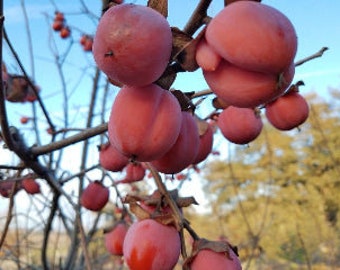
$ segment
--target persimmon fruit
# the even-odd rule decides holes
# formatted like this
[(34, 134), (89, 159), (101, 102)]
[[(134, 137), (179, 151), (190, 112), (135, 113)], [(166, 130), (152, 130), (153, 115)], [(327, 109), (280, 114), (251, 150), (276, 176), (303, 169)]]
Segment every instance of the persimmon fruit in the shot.
[(151, 83), (157, 80), (163, 73), (169, 62), (172, 48), (172, 37), (170, 25), (162, 15), (153, 9), (145, 6), (132, 4), (122, 4), (113, 6), (106, 11), (99, 22), (94, 39), (93, 48), (93, 52), (94, 58), (99, 68), (112, 80), (126, 85), (139, 86), (143, 86)]
[(123, 248), (123, 252), (125, 260), (130, 270), (138, 270), (142, 269), (155, 270), (169, 270), (173, 269), (179, 259), (181, 244), (179, 234), (175, 228), (171, 226), (164, 225), (152, 219), (145, 219), (137, 222), (131, 225), (125, 237)]
[(125, 86), (121, 88), (116, 97), (113, 104), (108, 124), (108, 131), (110, 142), (123, 154), (132, 159), (145, 162), (154, 160), (164, 155), (175, 144), (181, 128), (182, 116), (180, 106), (174, 95), (154, 84), (141, 87), (137, 87)]

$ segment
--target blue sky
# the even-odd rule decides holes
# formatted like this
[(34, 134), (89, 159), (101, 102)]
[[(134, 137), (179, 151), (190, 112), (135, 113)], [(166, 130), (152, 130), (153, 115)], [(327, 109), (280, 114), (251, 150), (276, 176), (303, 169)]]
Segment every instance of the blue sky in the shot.
[[(329, 87), (340, 87), (340, 34), (340, 24), (337, 23), (340, 9), (340, 2), (332, 0), (319, 1), (315, 0), (286, 1), (282, 0), (266, 0), (262, 2), (278, 9), (288, 16), (295, 26), (299, 42), (298, 52), (296, 58), (298, 60), (316, 52), (325, 45), (330, 48), (322, 58), (316, 59), (296, 69), (296, 80), (304, 79), (306, 85), (302, 91), (307, 91), (311, 90), (324, 91)], [(39, 0), (26, 0), (26, 5), (30, 18), (30, 25), (34, 43), (34, 51), (37, 83), (42, 85), (44, 95), (51, 95), (59, 90), (50, 86), (52, 80), (58, 86), (58, 80), (53, 78), (56, 74), (52, 72), (46, 73), (47, 70), (53, 71), (52, 64), (46, 60), (51, 58), (47, 40), (49, 31), (45, 14), (53, 15), (54, 8), (49, 1)], [(29, 72), (30, 68), (28, 49), (20, 1), (5, 1), (5, 25), (12, 41)], [(91, 35), (95, 30), (95, 25), (92, 20), (87, 20), (84, 16), (74, 15), (80, 12), (78, 1), (56, 0), (58, 9), (67, 13), (67, 19), (69, 23), (82, 29)], [(198, 1), (189, 0), (185, 1), (169, 0), (169, 21), (172, 26), (183, 27), (190, 14), (195, 7)], [(200, 72), (181, 74), (174, 86), (188, 91), (204, 89), (206, 85)], [(77, 60), (76, 64), (77, 68), (88, 67), (92, 60), (91, 55), (78, 52), (75, 48), (72, 52)], [(86, 0), (85, 2), (93, 13), (100, 15), (100, 1)], [(214, 0), (209, 10), (209, 15), (213, 17), (222, 7), (222, 0)], [(80, 33), (74, 30), (74, 38), (76, 42)], [(6, 57), (7, 51), (5, 47), (5, 60), (11, 63), (11, 57)], [(58, 45), (63, 46), (68, 42), (59, 42)], [(136, 3), (144, 3), (147, 1), (132, 1)], [(73, 78), (69, 81), (74, 83)]]

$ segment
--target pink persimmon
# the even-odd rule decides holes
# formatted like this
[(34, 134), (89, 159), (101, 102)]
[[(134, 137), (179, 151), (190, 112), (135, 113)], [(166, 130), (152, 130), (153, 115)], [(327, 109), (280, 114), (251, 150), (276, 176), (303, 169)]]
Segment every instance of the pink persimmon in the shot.
[(94, 38), (92, 51), (96, 62), (98, 66), (111, 80), (128, 85), (141, 86), (149, 84), (155, 81), (159, 78), (166, 68), (170, 59), (172, 47), (172, 35), (170, 26), (166, 19), (159, 13), (153, 9), (145, 6), (132, 4), (121, 4), (109, 8), (103, 15), (98, 25), (96, 33)]
[(208, 25), (205, 35), (208, 44), (225, 59), (235, 65), (248, 70), (279, 75), (287, 69), (294, 58), (297, 50), (297, 36), (293, 25), (289, 19), (282, 13), (278, 10), (267, 5), (252, 1), (238, 1), (228, 5), (215, 16)]
[(307, 102), (304, 97), (297, 92), (296, 91), (292, 91), (278, 98), (274, 101), (266, 105), (265, 110), (265, 114), (269, 122), (276, 128), (280, 130), (290, 130), (297, 127), (302, 124), (307, 120), (309, 113), (309, 107)]
[(208, 269), (221, 270), (242, 270), (242, 267), (240, 261), (235, 253), (231, 250), (229, 250), (229, 254), (230, 258), (228, 256), (225, 252), (216, 252), (212, 250), (207, 249), (203, 249), (198, 252), (198, 253), (194, 258), (190, 265), (190, 269), (193, 270), (204, 270)]
[(105, 206), (109, 199), (109, 189), (102, 184), (102, 183), (98, 181), (94, 181), (89, 184), (83, 191), (80, 198), (80, 202), (82, 206), (89, 210), (94, 211), (99, 211)]
[(152, 219), (146, 219), (137, 222), (131, 225), (125, 237), (123, 248), (123, 252), (125, 260), (130, 270), (138, 270), (142, 269), (155, 270), (169, 270), (173, 269), (179, 259), (181, 244), (178, 231), (173, 227), (164, 225)]
[(117, 172), (122, 170), (128, 163), (129, 159), (118, 151), (110, 142), (106, 142), (108, 143), (103, 144), (98, 147), (99, 149), (99, 161), (101, 166), (105, 169), (113, 172)]
[(287, 88), (293, 79), (295, 71), (295, 67), (291, 64), (287, 70), (280, 76), (258, 72), (251, 71), (240, 68), (224, 60), (222, 60), (216, 70), (212, 71), (204, 71), (204, 76), (206, 81), (213, 92), (220, 98), (228, 104), (239, 107), (255, 107), (271, 101), (282, 94)]
[(261, 118), (253, 109), (247, 108), (240, 108), (232, 106), (225, 108), (219, 116), (217, 124), (221, 131), (224, 137), (228, 140), (236, 144), (246, 144), (256, 139), (261, 132), (263, 127), (263, 124)]
[(125, 237), (129, 227), (127, 223), (124, 221), (120, 221), (115, 224), (113, 228), (107, 232), (105, 232), (104, 237), (105, 247), (108, 252), (113, 255), (122, 256), (123, 254), (123, 245)]
[(180, 131), (182, 120), (182, 116), (180, 106), (174, 95), (154, 84), (142, 87), (134, 87), (124, 86), (119, 92), (113, 104), (108, 125), (108, 130), (110, 142), (123, 154), (132, 159), (145, 162), (154, 160), (164, 155), (175, 143)]
[(182, 124), (180, 132), (178, 137), (175, 143), (168, 152), (167, 152), (161, 157), (151, 162), (152, 165), (160, 172), (170, 174), (174, 174), (180, 172), (191, 164), (192, 164), (196, 157), (199, 149), (199, 136), (197, 124), (195, 119), (190, 112), (182, 112)]
[(200, 134), (199, 140), (200, 138), (199, 148), (198, 152), (193, 162), (193, 164), (197, 164), (205, 160), (210, 153), (211, 153), (213, 145), (213, 129), (211, 125), (209, 124), (205, 133), (201, 135)]

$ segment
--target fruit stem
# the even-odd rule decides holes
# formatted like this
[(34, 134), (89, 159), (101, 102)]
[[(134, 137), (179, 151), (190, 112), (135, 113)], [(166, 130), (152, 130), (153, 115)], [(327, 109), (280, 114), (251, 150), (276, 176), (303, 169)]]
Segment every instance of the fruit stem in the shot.
[(183, 220), (182, 215), (176, 203), (173, 199), (169, 193), (160, 176), (157, 170), (148, 162), (144, 163), (150, 171), (154, 179), (156, 184), (159, 191), (164, 197), (169, 205), (173, 213), (175, 224), (177, 229), (180, 230), (183, 228)]
[(145, 163), (145, 164), (152, 174), (159, 191), (164, 197), (169, 205), (172, 211), (175, 224), (176, 228), (179, 232), (181, 241), (181, 253), (184, 260), (188, 257), (187, 255), (185, 241), (183, 227), (188, 221), (185, 220), (182, 215), (176, 203), (169, 193), (160, 176), (158, 171), (148, 162)]

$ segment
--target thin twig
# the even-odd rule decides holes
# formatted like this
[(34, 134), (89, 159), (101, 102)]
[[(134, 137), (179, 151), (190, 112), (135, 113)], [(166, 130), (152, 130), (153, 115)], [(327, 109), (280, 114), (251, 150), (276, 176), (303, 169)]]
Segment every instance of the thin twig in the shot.
[(106, 132), (108, 127), (106, 122), (104, 123), (95, 127), (86, 129), (84, 131), (72, 136), (62, 140), (42, 146), (35, 146), (31, 148), (31, 154), (35, 156), (37, 156), (45, 154), (50, 152), (55, 151), (70, 145), (86, 140), (90, 138)]
[(0, 252), (8, 232), (9, 226), (13, 216), (12, 211), (13, 213), (14, 201), (15, 190), (17, 187), (17, 182), (15, 182), (11, 189), (11, 194), (9, 200), (9, 205), (6, 220), (5, 224), (2, 230), (2, 234), (0, 240)]
[(326, 47), (321, 48), (317, 53), (316, 51), (316, 53), (309, 56), (305, 58), (300, 60), (295, 63), (295, 67), (299, 66), (300, 65), (304, 64), (304, 63), (314, 59), (322, 56), (324, 52), (328, 50), (330, 48)]
[(35, 86), (32, 82), (27, 73), (21, 61), (12, 44), (9, 39), (9, 38), (5, 29), (3, 29), (3, 36), (13, 55), (16, 61), (19, 66), (21, 71), (25, 77), (29, 85), (32, 89), (37, 98), (37, 99), (45, 117), (50, 127), (54, 127), (48, 112)]
[(147, 167), (150, 171), (154, 179), (158, 189), (161, 194), (169, 205), (172, 211), (176, 227), (180, 234), (181, 238), (181, 253), (184, 260), (187, 258), (186, 245), (185, 247), (184, 235), (183, 230), (185, 222), (181, 213), (176, 203), (173, 199), (169, 193), (158, 172), (151, 164), (147, 162), (146, 165)]

